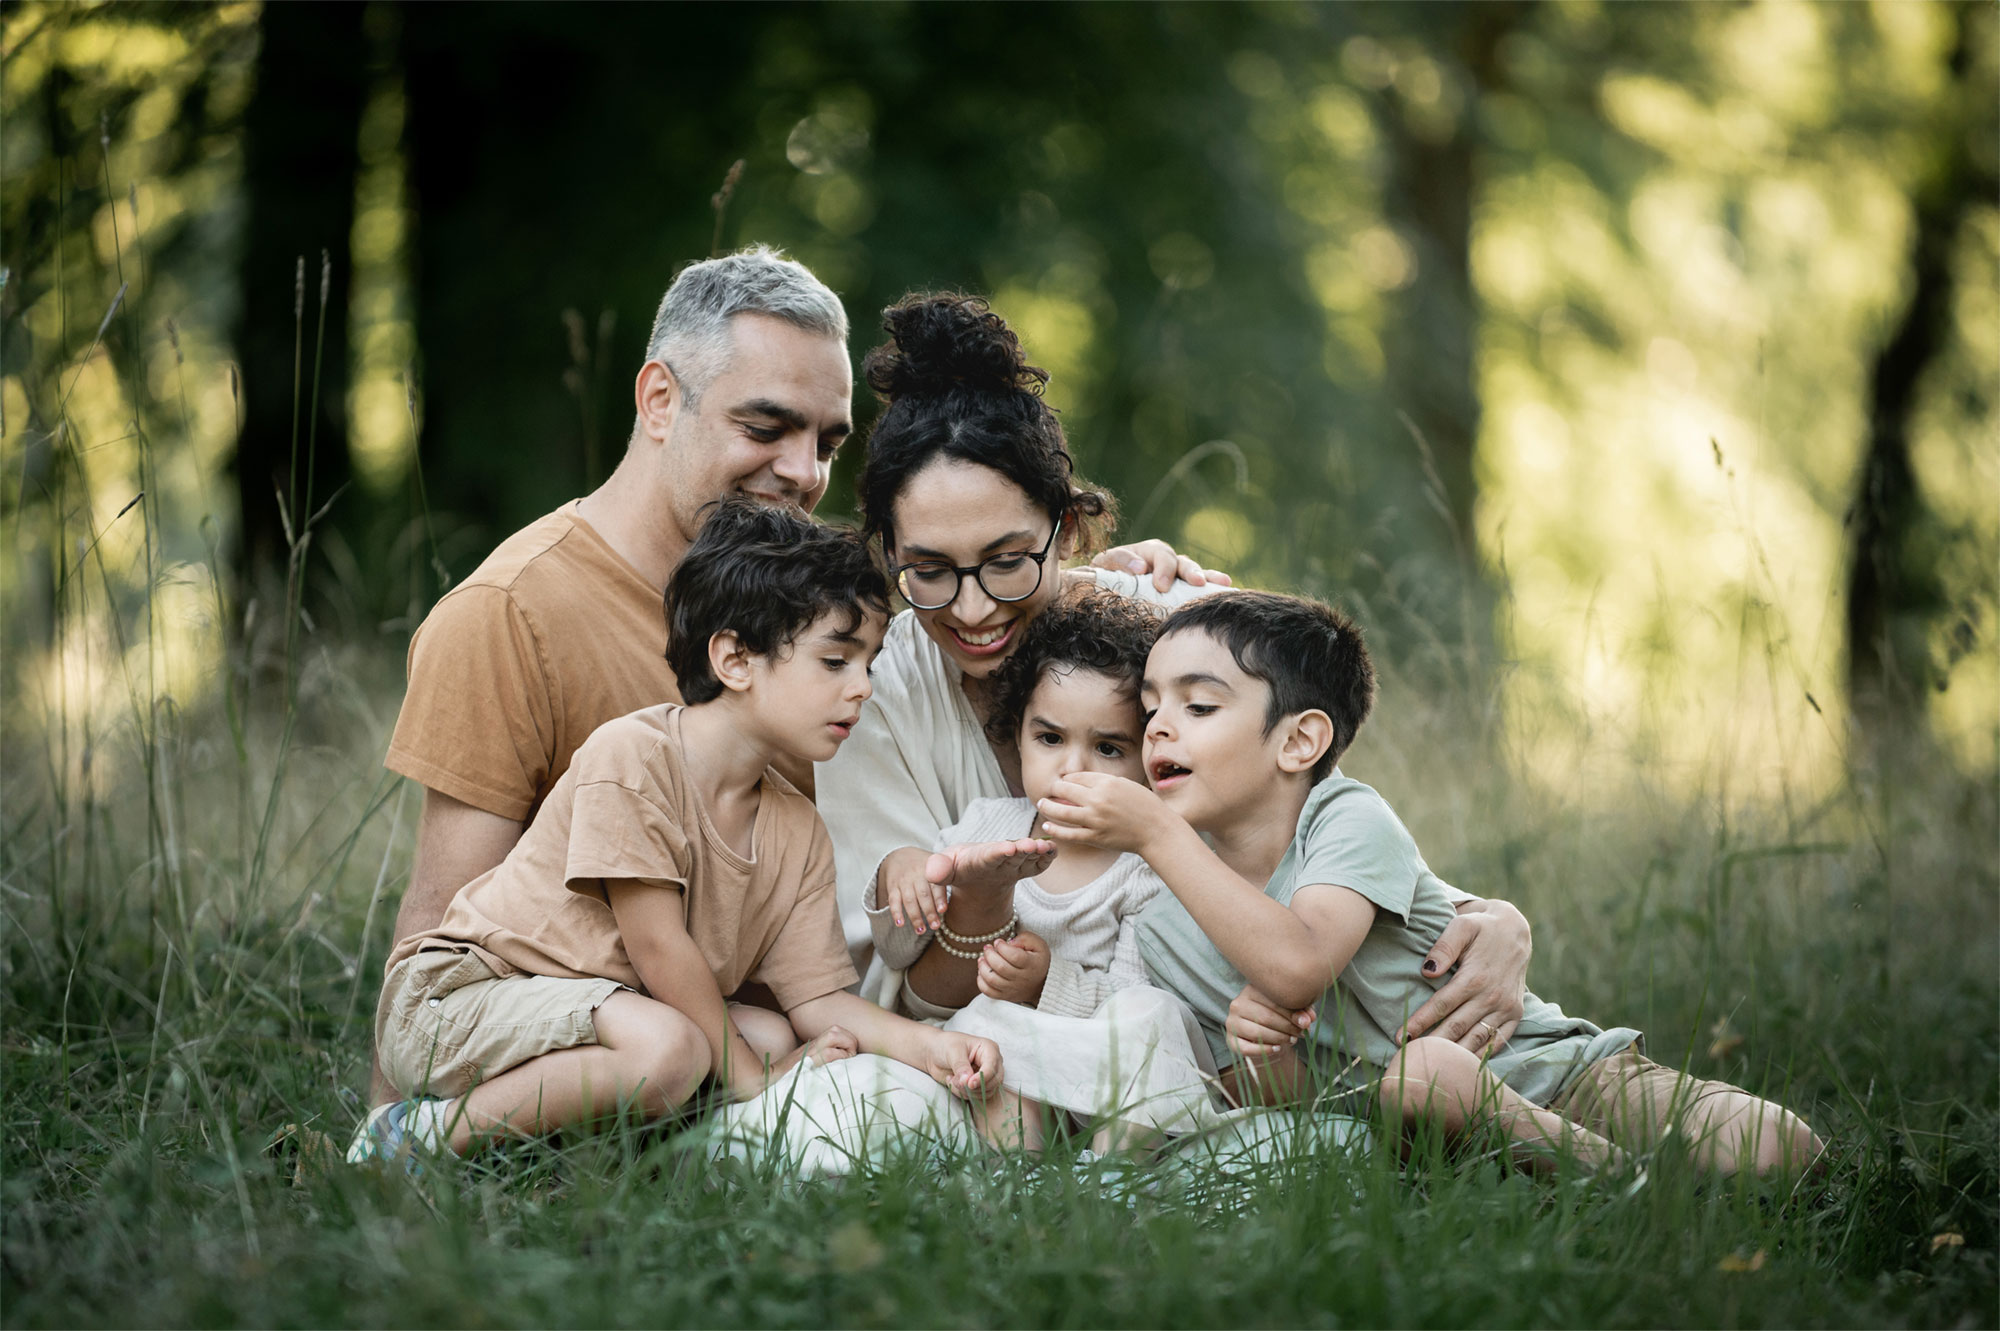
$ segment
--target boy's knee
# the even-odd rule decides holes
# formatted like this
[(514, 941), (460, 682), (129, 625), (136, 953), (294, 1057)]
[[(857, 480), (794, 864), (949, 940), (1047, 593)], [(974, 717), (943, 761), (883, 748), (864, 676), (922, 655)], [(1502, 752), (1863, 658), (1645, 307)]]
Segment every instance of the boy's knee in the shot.
[(1454, 1043), (1440, 1037), (1424, 1036), (1411, 1040), (1400, 1050), (1383, 1083), (1384, 1096), (1407, 1115), (1427, 1112), (1433, 1108), (1433, 1101), (1448, 1093), (1464, 1089), (1466, 1078), (1477, 1072), (1478, 1058)]
[(684, 1103), (710, 1073), (712, 1060), (706, 1038), (692, 1020), (676, 1010), (660, 1005), (660, 1012), (646, 1024), (645, 1034), (616, 1051), (625, 1064), (625, 1077), (648, 1113), (659, 1113)]
[(1804, 1120), (1797, 1115), (1776, 1105), (1769, 1105), (1768, 1115), (1758, 1134), (1751, 1165), (1758, 1174), (1777, 1172), (1799, 1173), (1813, 1166), (1824, 1151), (1824, 1143)]
[(730, 1015), (743, 1039), (757, 1055), (776, 1061), (789, 1054), (800, 1045), (799, 1038), (786, 1015), (768, 1009), (740, 1004), (730, 1004)]

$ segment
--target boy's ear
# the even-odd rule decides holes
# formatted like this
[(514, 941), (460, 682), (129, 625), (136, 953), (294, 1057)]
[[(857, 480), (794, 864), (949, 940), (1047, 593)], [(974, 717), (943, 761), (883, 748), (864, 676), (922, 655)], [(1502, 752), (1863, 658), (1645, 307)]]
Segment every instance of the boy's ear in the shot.
[(1279, 768), (1287, 773), (1309, 772), (1332, 745), (1335, 733), (1330, 717), (1320, 709), (1310, 709), (1280, 721), (1283, 737), (1278, 756)]
[(708, 647), (709, 665), (716, 678), (725, 689), (743, 693), (750, 687), (753, 676), (752, 664), (755, 654), (748, 649), (733, 630), (723, 630), (712, 635)]

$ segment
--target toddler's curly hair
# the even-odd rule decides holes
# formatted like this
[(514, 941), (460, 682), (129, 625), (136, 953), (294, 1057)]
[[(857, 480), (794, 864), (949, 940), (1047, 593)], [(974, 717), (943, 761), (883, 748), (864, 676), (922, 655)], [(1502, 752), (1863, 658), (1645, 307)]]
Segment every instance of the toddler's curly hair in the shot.
[(1015, 743), (1026, 707), (1037, 686), (1049, 671), (1087, 669), (1117, 680), (1135, 704), (1151, 647), (1165, 622), (1162, 613), (1149, 604), (1103, 589), (1086, 587), (1066, 593), (1032, 620), (1020, 645), (995, 675), (997, 706), (985, 729), (995, 744)]

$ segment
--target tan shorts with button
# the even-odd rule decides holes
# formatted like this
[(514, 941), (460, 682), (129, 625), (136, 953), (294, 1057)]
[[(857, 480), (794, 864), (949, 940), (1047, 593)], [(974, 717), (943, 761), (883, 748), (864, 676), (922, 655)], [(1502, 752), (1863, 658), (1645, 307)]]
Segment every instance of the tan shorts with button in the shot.
[(394, 967), (386, 977), (377, 1017), (376, 1047), (383, 1076), (403, 1095), (460, 1096), (474, 1085), (548, 1052), (597, 1043), (593, 1013), (611, 994), (626, 986), (608, 978), (568, 979), (519, 973), (502, 978), (474, 953), (433, 949), (420, 951)]

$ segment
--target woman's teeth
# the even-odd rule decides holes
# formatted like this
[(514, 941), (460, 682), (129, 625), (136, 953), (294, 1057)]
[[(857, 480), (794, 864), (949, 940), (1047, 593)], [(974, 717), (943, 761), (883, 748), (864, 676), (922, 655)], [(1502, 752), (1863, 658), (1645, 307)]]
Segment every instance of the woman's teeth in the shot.
[(1012, 625), (1003, 625), (996, 628), (981, 632), (975, 632), (964, 630), (953, 630), (960, 640), (971, 646), (989, 646), (1003, 638)]

